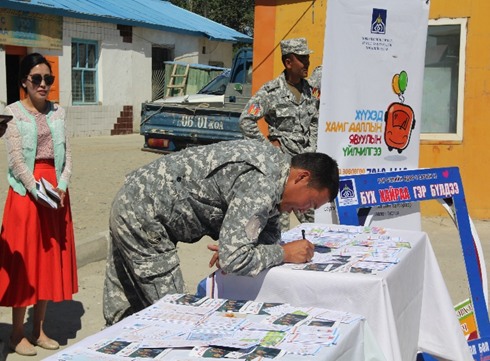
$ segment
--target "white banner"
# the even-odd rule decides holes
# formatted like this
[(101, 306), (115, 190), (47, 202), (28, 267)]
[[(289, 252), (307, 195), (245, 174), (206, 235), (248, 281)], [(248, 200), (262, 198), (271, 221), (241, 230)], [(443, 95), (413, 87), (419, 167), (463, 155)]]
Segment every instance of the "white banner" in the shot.
[[(420, 124), (426, 39), (428, 26), (429, 0), (380, 0), (376, 1), (354, 0), (328, 0), (326, 30), (323, 57), (323, 69), (320, 104), (318, 151), (329, 154), (338, 161), (342, 175), (350, 175), (418, 168)], [(382, 226), (399, 228), (420, 229), (420, 218), (418, 205), (411, 203), (388, 208), (371, 209), (374, 224), (382, 222)], [(332, 206), (326, 206), (316, 212), (316, 222), (336, 223), (335, 211)], [(350, 192), (346, 188), (339, 192)]]

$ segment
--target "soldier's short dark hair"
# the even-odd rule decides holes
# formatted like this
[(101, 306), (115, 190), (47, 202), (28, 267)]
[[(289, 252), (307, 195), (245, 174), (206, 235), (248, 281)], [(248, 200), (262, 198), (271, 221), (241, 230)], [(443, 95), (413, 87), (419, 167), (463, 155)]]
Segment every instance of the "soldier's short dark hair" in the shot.
[(312, 153), (304, 153), (293, 156), (291, 162), (291, 167), (299, 169), (304, 169), (309, 171), (311, 175), (309, 186), (319, 190), (327, 188), (330, 192), (332, 202), (335, 199), (338, 193), (339, 185), (339, 170), (337, 162), (327, 154), (321, 153)]

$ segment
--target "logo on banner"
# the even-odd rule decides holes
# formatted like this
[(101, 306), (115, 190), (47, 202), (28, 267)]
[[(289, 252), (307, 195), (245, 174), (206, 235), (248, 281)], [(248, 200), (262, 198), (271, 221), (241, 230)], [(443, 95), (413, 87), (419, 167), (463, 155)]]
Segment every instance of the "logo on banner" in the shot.
[(387, 9), (379, 9), (373, 8), (371, 24), (371, 33), (376, 34), (385, 34), (386, 32)]
[(350, 178), (351, 179), (341, 179), (339, 183), (339, 189), (340, 189), (338, 197), (338, 201), (340, 206), (346, 206), (358, 204), (358, 200), (357, 195), (354, 179)]

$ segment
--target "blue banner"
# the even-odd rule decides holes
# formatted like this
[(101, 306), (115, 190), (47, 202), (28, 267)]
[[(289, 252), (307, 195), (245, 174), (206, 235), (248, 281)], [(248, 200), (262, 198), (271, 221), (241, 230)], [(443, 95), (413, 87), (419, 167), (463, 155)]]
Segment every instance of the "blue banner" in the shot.
[(478, 329), (479, 339), (469, 341), (469, 346), (475, 360), (481, 361), (486, 360), (490, 361), (490, 324), (486, 302), (483, 290), (481, 269), (476, 247), (472, 232), (459, 168), (455, 167), (441, 168), (421, 169), (341, 177), (339, 193), (336, 202), (339, 220), (341, 224), (356, 225), (363, 224), (363, 209), (381, 206), (394, 206), (401, 207), (412, 202), (437, 199), (443, 200), (452, 206), (457, 223), (469, 284)]

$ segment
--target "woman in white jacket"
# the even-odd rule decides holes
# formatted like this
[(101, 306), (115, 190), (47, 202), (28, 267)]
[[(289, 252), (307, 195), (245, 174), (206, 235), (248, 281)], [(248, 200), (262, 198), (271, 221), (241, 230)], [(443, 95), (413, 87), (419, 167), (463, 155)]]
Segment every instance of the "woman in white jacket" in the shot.
[[(48, 299), (57, 302), (70, 299), (78, 290), (73, 225), (69, 197), (67, 190), (72, 168), (71, 153), (65, 130), (65, 111), (58, 105), (50, 102), (47, 98), (54, 80), (50, 64), (46, 58), (36, 52), (25, 56), (20, 65), (19, 80), (26, 97), (6, 107), (6, 113), (14, 117), (9, 123), (4, 137), (8, 154), (8, 176), (9, 188), (5, 206), (0, 241), (0, 306), (12, 307), (12, 333), (10, 339), (10, 349), (22, 355), (36, 355), (35, 346), (53, 350), (59, 348), (58, 342), (49, 338), (44, 332), (43, 327)], [(41, 177), (52, 183), (61, 200), (57, 209), (51, 208), (38, 197), (36, 184)], [(33, 330), (31, 339), (26, 337), (24, 331), (24, 322), (26, 307), (34, 304)]]

